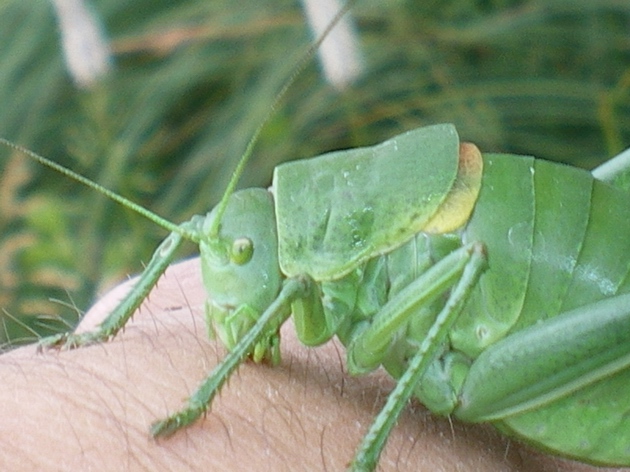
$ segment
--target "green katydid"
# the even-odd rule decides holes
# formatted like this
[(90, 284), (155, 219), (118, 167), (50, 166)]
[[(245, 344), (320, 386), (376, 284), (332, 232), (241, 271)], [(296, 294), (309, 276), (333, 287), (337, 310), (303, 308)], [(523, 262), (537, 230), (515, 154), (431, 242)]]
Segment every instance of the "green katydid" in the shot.
[(276, 167), (271, 191), (256, 188), (233, 192), (251, 148), (247, 150), (220, 204), (210, 213), (177, 226), (43, 158), (1, 139), (4, 143), (96, 189), (172, 231), (155, 253), (135, 288), (93, 333), (61, 335), (41, 342), (47, 347), (73, 347), (107, 340), (121, 330), (173, 259), (183, 238), (199, 243), (204, 281), (208, 294), (207, 313), (209, 326), (230, 352), (191, 396), (185, 409), (151, 426), (154, 437), (168, 435), (201, 417), (218, 391), (245, 358), (280, 363), (279, 327), (292, 315), (300, 341), (312, 347), (337, 336), (346, 347), (350, 372), (360, 374), (383, 366), (398, 382), (364, 439), (352, 465), (353, 470), (372, 470), (401, 410), (414, 395), (434, 412), (474, 422), (488, 421), (507, 433), (547, 451), (593, 463), (630, 465), (629, 424), (625, 418), (630, 404), (624, 389), (630, 384), (630, 263), (620, 256), (630, 250), (627, 191), (597, 179), (617, 181), (630, 167), (623, 159), (619, 169), (595, 171), (596, 178), (583, 171), (522, 156), (482, 155), (472, 144), (461, 144), (453, 125), (437, 125), (408, 132), (373, 147), (343, 151)]
[[(107, 340), (121, 329), (170, 262), (184, 237), (200, 243), (203, 279), (209, 295), (207, 307), (208, 324), (230, 351), (179, 412), (152, 425), (153, 436), (168, 435), (201, 417), (217, 392), (246, 357), (278, 363), (280, 359), (278, 328), (292, 314), (300, 341), (315, 346), (337, 336), (346, 347), (350, 372), (365, 373), (382, 365), (398, 382), (361, 445), (352, 466), (353, 470), (372, 470), (402, 408), (413, 395), (435, 412), (474, 422), (489, 421), (503, 431), (550, 452), (597, 464), (630, 465), (627, 412), (630, 400), (624, 391), (630, 380), (630, 280), (628, 259), (617, 256), (630, 250), (630, 221), (625, 217), (630, 199), (626, 190), (601, 182), (582, 170), (520, 156), (481, 153), (473, 144), (461, 144), (453, 125), (438, 125), (413, 130), (375, 146), (342, 151), (276, 167), (271, 191), (253, 188), (227, 194), (219, 205), (205, 217), (199, 216), (177, 227), (157, 250), (133, 290), (94, 333), (61, 335), (45, 341), (44, 345), (71, 347)], [(382, 184), (401, 190), (385, 196), (380, 190)]]

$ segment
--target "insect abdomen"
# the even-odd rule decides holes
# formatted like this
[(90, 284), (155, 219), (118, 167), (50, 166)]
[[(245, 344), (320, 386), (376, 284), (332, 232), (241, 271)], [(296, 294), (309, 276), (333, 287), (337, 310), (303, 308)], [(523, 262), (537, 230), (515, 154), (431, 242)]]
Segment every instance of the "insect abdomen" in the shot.
[[(593, 179), (588, 172), (547, 162), (502, 155), (486, 157), (483, 185), (475, 211), (465, 232), (465, 239), (484, 241), (488, 254), (489, 269), (484, 273), (451, 337), (453, 347), (468, 351), (474, 361), (462, 391), (463, 410), (456, 411), (455, 415), (470, 421), (495, 420), (500, 429), (559, 454), (597, 463), (626, 464), (630, 463), (630, 448), (620, 438), (627, 438), (630, 424), (624, 419), (630, 411), (630, 397), (625, 393), (630, 380), (630, 345), (624, 337), (629, 330), (630, 296), (617, 296), (629, 293), (628, 258), (630, 251), (630, 195)], [(608, 327), (605, 318), (616, 319), (612, 332)], [(537, 352), (544, 352), (546, 360), (535, 361)], [(587, 340), (588, 331), (594, 334), (594, 344)], [(530, 356), (526, 355), (525, 345), (533, 349)], [(504, 402), (514, 394), (514, 403)], [(554, 324), (544, 322), (554, 317)]]
[(593, 179), (587, 171), (526, 157), (507, 155), (485, 155), (484, 160), (484, 174), (481, 192), (471, 219), (464, 232), (464, 242), (481, 241), (487, 248), (488, 266), (451, 336), (454, 346), (473, 357), (508, 334), (573, 308), (630, 290), (627, 258), (618, 255), (630, 253), (630, 195)]

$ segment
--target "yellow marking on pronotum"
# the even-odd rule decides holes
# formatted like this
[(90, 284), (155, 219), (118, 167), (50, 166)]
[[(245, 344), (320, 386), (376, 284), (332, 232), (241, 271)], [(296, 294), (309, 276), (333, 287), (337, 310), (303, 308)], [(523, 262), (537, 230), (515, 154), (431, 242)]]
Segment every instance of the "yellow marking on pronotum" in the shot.
[(428, 233), (439, 234), (450, 232), (464, 225), (469, 219), (478, 197), (481, 186), (481, 180), (483, 168), (483, 162), (481, 152), (474, 144), (465, 142), (460, 144), (458, 170), (455, 182), (444, 201), (437, 210), (434, 216), (428, 221), (423, 230)]

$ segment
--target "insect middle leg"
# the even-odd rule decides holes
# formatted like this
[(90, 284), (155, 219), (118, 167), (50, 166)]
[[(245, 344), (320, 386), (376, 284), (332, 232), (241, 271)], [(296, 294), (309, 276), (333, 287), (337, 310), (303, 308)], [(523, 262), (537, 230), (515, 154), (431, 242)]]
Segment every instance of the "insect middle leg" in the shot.
[[(458, 316), (484, 267), (486, 259), (483, 248), (480, 244), (475, 243), (463, 247), (443, 259), (384, 306), (375, 318), (374, 323), (356, 338), (350, 348), (349, 359), (356, 363), (358, 358), (374, 363), (379, 353), (384, 353), (394, 334), (415, 312), (414, 308), (433, 298), (435, 292), (443, 292), (447, 289), (453, 287), (446, 303), (422, 341), (416, 353), (411, 357), (402, 376), (364, 438), (352, 466), (352, 470), (373, 470), (386, 441), (402, 410), (412, 396), (416, 386), (439, 351)], [(370, 344), (374, 345), (374, 350), (370, 349)]]

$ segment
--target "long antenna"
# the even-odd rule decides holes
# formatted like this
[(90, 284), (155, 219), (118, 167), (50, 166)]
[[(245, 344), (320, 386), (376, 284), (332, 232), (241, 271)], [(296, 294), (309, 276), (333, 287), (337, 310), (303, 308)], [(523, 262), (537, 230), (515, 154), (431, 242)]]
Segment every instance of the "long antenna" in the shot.
[(264, 128), (274, 115), (280, 103), (297, 78), (317, 51), (330, 32), (353, 5), (356, 0), (348, 0), (340, 10), (336, 14), (332, 20), (314, 43), (313, 42), (299, 60), (286, 81), (275, 98), (268, 112), (256, 129), (248, 142), (247, 146), (239, 162), (234, 171), (223, 196), (217, 207), (217, 213), (208, 234), (210, 238), (218, 237), (222, 217), (226, 209), (229, 197), (232, 195), (248, 161), (253, 153), (254, 148)]
[(80, 183), (101, 193), (112, 200), (136, 212), (160, 226), (172, 232), (175, 232), (194, 242), (199, 242), (199, 238), (196, 234), (186, 230), (180, 226), (176, 225), (130, 200), (122, 196), (117, 194), (106, 188), (71, 170), (30, 150), (16, 144), (3, 138), (0, 138), (0, 143), (28, 156), (40, 163)]
[[(262, 122), (257, 127), (249, 141), (245, 150), (226, 188), (224, 195), (218, 205), (216, 217), (208, 234), (211, 238), (218, 236), (222, 217), (225, 212), (229, 196), (233, 193), (238, 182), (258, 140), (262, 131), (275, 113), (280, 103), (288, 91), (330, 32), (357, 0), (348, 0), (335, 16), (318, 38), (302, 55), (288, 78), (283, 85)], [(40, 163), (84, 185), (97, 191), (114, 201), (132, 210), (169, 231), (174, 232), (195, 243), (199, 243), (199, 235), (188, 230), (183, 226), (174, 224), (128, 199), (111, 191), (106, 188), (59, 164), (32, 151), (5, 139), (0, 137), (0, 143), (28, 156)]]

